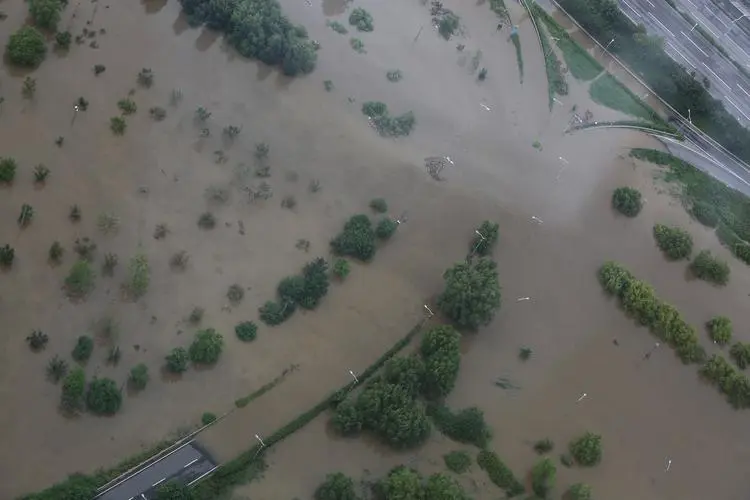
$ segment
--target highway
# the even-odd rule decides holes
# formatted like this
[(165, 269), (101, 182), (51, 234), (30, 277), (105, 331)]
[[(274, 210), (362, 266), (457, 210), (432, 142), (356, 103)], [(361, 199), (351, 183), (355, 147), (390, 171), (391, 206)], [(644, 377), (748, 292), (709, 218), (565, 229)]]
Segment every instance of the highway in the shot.
[(178, 481), (184, 484), (190, 484), (214, 470), (217, 466), (208, 455), (195, 446), (194, 442), (190, 441), (169, 453), (126, 476), (113, 485), (109, 486), (98, 494), (95, 500), (154, 500), (156, 489), (163, 483), (170, 481)]
[[(745, 127), (750, 127), (750, 79), (741, 73), (734, 63), (723, 54), (695, 28), (701, 26), (719, 42), (726, 42), (726, 39), (720, 40), (722, 33), (716, 27), (706, 21), (705, 16), (697, 16), (698, 6), (694, 10), (689, 5), (699, 1), (710, 5), (710, 0), (683, 0), (689, 14), (697, 20), (692, 24), (664, 0), (617, 0), (622, 12), (635, 24), (643, 24), (651, 35), (655, 35), (664, 39), (664, 49), (667, 54), (690, 72), (695, 71), (698, 76), (706, 78), (710, 84), (709, 91), (714, 97), (723, 101), (726, 109), (738, 119)], [(704, 6), (704, 10), (723, 12), (714, 7)], [(737, 28), (737, 37), (745, 32)]]

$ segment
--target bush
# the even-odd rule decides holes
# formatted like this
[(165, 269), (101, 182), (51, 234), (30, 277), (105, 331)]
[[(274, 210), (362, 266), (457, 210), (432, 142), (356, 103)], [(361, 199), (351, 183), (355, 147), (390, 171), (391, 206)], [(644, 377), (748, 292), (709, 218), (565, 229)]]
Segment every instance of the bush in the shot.
[(723, 346), (730, 342), (732, 335), (732, 326), (731, 321), (729, 318), (722, 316), (716, 316), (706, 323), (706, 326), (709, 332), (711, 339), (717, 344)]
[(403, 499), (407, 500), (424, 498), (424, 495), (421, 475), (416, 471), (402, 465), (394, 468), (390, 471), (386, 477), (377, 482), (374, 488), (373, 488), (377, 498), (398, 500)]
[(129, 115), (135, 113), (137, 110), (137, 106), (135, 102), (129, 98), (125, 98), (127, 99), (122, 99), (117, 102), (118, 107), (124, 115)]
[(214, 215), (210, 212), (205, 212), (200, 215), (197, 223), (200, 228), (206, 230), (213, 229), (216, 224), (216, 219)]
[(51, 382), (56, 383), (60, 381), (64, 377), (67, 375), (69, 367), (67, 362), (59, 357), (58, 355), (55, 355), (49, 362), (46, 368), (46, 373), (47, 377)]
[(173, 349), (165, 358), (166, 363), (166, 367), (169, 372), (177, 374), (185, 372), (188, 368), (188, 364), (189, 358), (187, 350), (181, 347), (178, 347)]
[(357, 500), (358, 498), (355, 489), (355, 485), (353, 480), (347, 476), (341, 473), (327, 474), (325, 481), (316, 489), (314, 496), (315, 500)]
[(343, 280), (349, 275), (350, 271), (350, 265), (348, 261), (342, 258), (339, 258), (335, 260), (332, 271), (333, 275), (337, 277), (339, 280)]
[(206, 24), (209, 28), (222, 31), (227, 35), (228, 42), (244, 57), (258, 59), (271, 66), (280, 66), (285, 75), (291, 76), (313, 72), (317, 58), (315, 44), (308, 39), (305, 27), (293, 25), (282, 12), (281, 5), (275, 0), (238, 0), (231, 2), (210, 2), (206, 0), (179, 0), (191, 25)]
[(55, 45), (58, 49), (63, 50), (68, 50), (72, 41), (72, 34), (68, 31), (64, 31), (56, 33), (55, 38)]
[(534, 443), (533, 447), (534, 451), (538, 454), (545, 454), (551, 452), (554, 448), (554, 442), (548, 438), (545, 438)]
[(737, 409), (742, 409), (750, 407), (750, 380), (739, 372), (728, 362), (721, 355), (712, 355), (700, 369), (701, 375), (716, 386), (722, 393), (726, 395), (727, 399), (732, 406)]
[(88, 410), (95, 414), (104, 415), (113, 415), (119, 410), (122, 403), (122, 394), (114, 380), (107, 378), (94, 378), (89, 385), (86, 397), (86, 403)]
[(390, 116), (387, 106), (384, 103), (376, 101), (368, 101), (363, 104), (362, 109), (362, 113), (370, 119), (371, 123), (381, 136), (386, 137), (393, 137), (408, 136), (416, 123), (416, 119), (411, 111), (407, 112), (395, 117)]
[(375, 253), (376, 248), (375, 243), (375, 236), (370, 219), (366, 215), (360, 214), (351, 217), (345, 224), (342, 232), (333, 239), (330, 243), (333, 253), (338, 256), (349, 256), (364, 261), (368, 261), (372, 259)]
[(692, 251), (693, 244), (691, 235), (683, 229), (676, 227), (671, 227), (657, 223), (653, 228), (653, 235), (659, 248), (664, 252), (668, 259), (673, 260), (688, 258)]
[(540, 498), (547, 498), (547, 496), (554, 486), (556, 475), (556, 468), (554, 464), (549, 458), (545, 458), (535, 464), (531, 472), (532, 491)]
[(443, 456), (444, 463), (448, 469), (457, 474), (461, 474), (467, 471), (471, 467), (472, 460), (469, 454), (463, 451), (452, 451)]
[(92, 338), (84, 335), (78, 337), (76, 344), (71, 354), (74, 360), (80, 363), (85, 363), (90, 357), (93, 351), (94, 343)]
[(61, 260), (64, 253), (64, 249), (59, 241), (55, 241), (50, 247), (48, 251), (48, 257), (50, 262), (54, 264), (59, 264)]
[(501, 304), (501, 292), (495, 262), (487, 258), (481, 258), (475, 262), (461, 262), (444, 272), (445, 289), (438, 298), (437, 303), (441, 311), (460, 328), (475, 330), (491, 321)]
[(257, 326), (254, 322), (250, 321), (242, 322), (235, 326), (235, 333), (239, 339), (245, 342), (249, 342), (255, 340), (257, 333)]
[(704, 202), (694, 202), (690, 212), (694, 218), (707, 227), (714, 228), (719, 224), (719, 217), (713, 206)]
[(72, 298), (83, 298), (94, 289), (94, 282), (96, 275), (88, 261), (82, 259), (73, 264), (65, 281), (65, 286), (68, 296)]
[(34, 330), (31, 334), (26, 337), (27, 343), (32, 351), (39, 351), (45, 348), (49, 340), (48, 335), (43, 332), (39, 330)]
[(740, 343), (742, 342), (737, 342), (731, 347), (730, 352), (730, 356), (732, 357), (739, 368), (744, 370), (746, 367), (750, 365), (750, 344)]
[(583, 483), (576, 483), (569, 488), (566, 494), (566, 500), (591, 500), (592, 496), (591, 487)]
[(217, 419), (216, 415), (210, 412), (204, 412), (201, 417), (201, 421), (204, 426), (209, 424), (213, 422)]
[(745, 263), (750, 265), (750, 244), (745, 243), (741, 241), (740, 243), (736, 243), (732, 249), (733, 252), (736, 257)]
[(464, 491), (458, 482), (453, 478), (447, 475), (440, 473), (436, 473), (429, 477), (424, 487), (424, 498), (432, 500), (470, 500), (470, 498)]
[(426, 397), (433, 399), (441, 398), (449, 394), (454, 387), (460, 369), (460, 351), (459, 342), (460, 336), (452, 326), (436, 326), (428, 331), (423, 338), (420, 348), (420, 352), (424, 361), (425, 370), (424, 371), (423, 392)]
[(349, 17), (349, 24), (354, 26), (360, 31), (370, 32), (374, 29), (372, 16), (365, 9), (357, 7), (353, 9)]
[[(369, 205), (372, 210), (378, 213), (384, 213), (388, 211), (388, 206), (386, 200), (382, 198), (376, 198), (371, 200)], [(376, 104), (382, 104), (381, 102)], [(372, 104), (374, 103), (369, 103)]]
[(324, 258), (318, 258), (306, 264), (302, 271), (303, 285), (303, 291), (302, 295), (298, 301), (298, 304), (305, 309), (311, 310), (317, 307), (322, 299), (327, 294), (329, 286), (328, 265)]
[(492, 250), (497, 241), (498, 237), (499, 224), (486, 220), (475, 230), (475, 234), (471, 244), (470, 251), (481, 256), (486, 256), (491, 253)]
[(147, 257), (143, 254), (138, 254), (130, 260), (128, 272), (129, 274), (128, 281), (126, 285), (128, 291), (131, 296), (136, 299), (141, 297), (147, 292), (150, 282), (150, 268)]
[(587, 431), (584, 435), (572, 441), (569, 446), (570, 453), (575, 460), (579, 465), (588, 466), (588, 467), (597, 465), (601, 461), (602, 453), (601, 436)]
[(8, 157), (0, 158), (0, 182), (7, 184), (12, 183), (15, 177), (16, 172), (17, 168), (17, 161), (13, 158)]
[(728, 265), (725, 261), (713, 256), (711, 252), (707, 250), (703, 250), (694, 258), (689, 267), (694, 276), (702, 280), (721, 286), (726, 285), (729, 279), (730, 270)]
[(438, 30), (441, 35), (448, 41), (454, 33), (458, 30), (459, 26), (459, 17), (451, 12), (447, 12), (440, 20), (438, 24)]
[(393, 234), (397, 229), (399, 224), (389, 218), (382, 218), (378, 223), (375, 230), (375, 233), (377, 237), (383, 240), (388, 240)]
[(223, 348), (223, 336), (213, 329), (207, 329), (197, 332), (195, 338), (188, 351), (190, 359), (193, 363), (200, 364), (213, 364), (218, 360)]
[(29, 0), (29, 13), (34, 24), (41, 28), (53, 31), (55, 30), (60, 20), (63, 3), (59, 0)]
[(80, 409), (82, 402), (86, 386), (85, 381), (85, 374), (82, 368), (76, 367), (65, 377), (62, 385), (61, 404), (62, 408), (67, 411), (75, 411)]
[(267, 301), (264, 305), (259, 308), (259, 315), (261, 320), (266, 324), (270, 326), (274, 326), (280, 324), (290, 317), (295, 310), (294, 302), (288, 301), (279, 302)]
[(244, 297), (245, 290), (241, 286), (237, 284), (233, 284), (228, 288), (227, 295), (228, 300), (234, 305), (238, 305)]
[(9, 62), (17, 66), (30, 67), (36, 67), (44, 60), (46, 53), (46, 45), (44, 36), (36, 29), (30, 26), (23, 26), (13, 34), (10, 37), (6, 47), (6, 56)]
[(7, 244), (0, 248), (0, 266), (7, 269), (11, 267), (15, 256), (15, 250)]
[(638, 215), (642, 208), (643, 203), (641, 193), (636, 189), (629, 187), (620, 187), (614, 190), (612, 198), (612, 207), (627, 217), (634, 217)]
[(363, 424), (362, 416), (355, 403), (349, 400), (345, 400), (336, 407), (336, 411), (331, 421), (333, 427), (341, 436), (354, 436), (361, 432)]
[(110, 118), (110, 128), (112, 132), (116, 135), (123, 135), (125, 132), (127, 127), (127, 123), (124, 118), (120, 116)]
[(430, 414), (436, 425), (442, 433), (453, 440), (463, 443), (472, 444), (480, 448), (484, 448), (490, 440), (492, 435), (489, 426), (485, 423), (483, 412), (476, 407), (466, 408), (454, 413), (447, 407), (441, 405), (431, 409)]
[(141, 390), (145, 389), (150, 378), (148, 372), (148, 368), (145, 364), (141, 363), (131, 369), (128, 380), (132, 387), (137, 390)]
[(497, 486), (503, 489), (508, 497), (513, 497), (524, 493), (524, 488), (521, 482), (517, 479), (513, 473), (500, 459), (495, 452), (485, 450), (481, 450), (477, 457), (477, 463), (481, 469), (486, 471), (491, 481)]

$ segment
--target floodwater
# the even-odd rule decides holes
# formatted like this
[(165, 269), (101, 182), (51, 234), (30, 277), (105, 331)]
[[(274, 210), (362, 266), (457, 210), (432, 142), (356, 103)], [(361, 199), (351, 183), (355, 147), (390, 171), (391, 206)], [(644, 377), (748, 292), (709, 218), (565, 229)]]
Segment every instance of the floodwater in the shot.
[[(16, 264), (0, 278), (0, 315), (6, 324), (0, 351), (0, 424), (6, 444), (0, 452), (0, 497), (9, 498), (121, 459), (181, 427), (193, 425), (205, 410), (219, 414), (293, 364), (299, 367), (276, 388), (199, 438), (221, 461), (254, 444), (254, 434), (267, 434), (349, 379), (348, 371), (364, 367), (422, 318), (422, 305), (440, 291), (442, 270), (464, 256), (473, 228), (485, 218), (501, 222), (497, 253), (504, 296), (503, 310), (489, 327), (467, 339), (459, 385), (448, 403), (481, 406), (496, 432), (492, 447), (522, 476), (534, 461), (528, 442), (550, 436), (561, 449), (575, 435), (589, 429), (604, 435), (605, 460), (593, 470), (559, 470), (559, 489), (582, 479), (592, 484), (598, 498), (681, 499), (743, 499), (748, 487), (744, 415), (736, 412), (663, 347), (646, 363), (638, 363), (654, 341), (601, 295), (594, 272), (604, 260), (618, 259), (650, 283), (697, 327), (717, 313), (732, 317), (739, 339), (750, 325), (743, 314), (750, 278), (744, 266), (731, 259), (732, 283), (723, 289), (684, 280), (685, 265), (665, 262), (650, 239), (654, 221), (678, 223), (692, 230), (697, 248), (711, 248), (730, 260), (713, 235), (690, 221), (676, 202), (653, 185), (651, 168), (626, 160), (629, 146), (656, 146), (654, 141), (625, 131), (593, 130), (564, 136), (573, 107), (592, 110), (597, 120), (621, 116), (587, 101), (586, 87), (571, 81), (571, 93), (550, 111), (539, 44), (528, 23), (520, 30), (525, 76), (521, 85), (514, 50), (486, 7), (445, 2), (461, 16), (465, 36), (446, 42), (431, 28), (428, 5), (358, 1), (375, 17), (375, 32), (340, 36), (325, 26), (327, 18), (345, 23), (350, 2), (282, 2), (285, 11), (322, 44), (316, 72), (294, 81), (236, 55), (215, 32), (188, 27), (176, 1), (107, 2), (70, 2), (63, 24), (77, 35), (85, 26), (98, 33), (63, 56), (51, 54), (35, 73), (37, 92), (33, 100), (20, 99), (22, 75), (0, 74), (4, 103), (0, 118), (0, 155), (17, 157), (21, 169), (13, 187), (4, 189), (0, 235), (16, 249)], [(387, 198), (391, 215), (408, 219), (368, 266), (355, 265), (347, 282), (334, 286), (319, 311), (299, 315), (276, 329), (261, 326), (256, 342), (242, 345), (231, 332), (237, 322), (256, 318), (256, 308), (272, 296), (277, 282), (327, 250), (327, 242), (347, 216), (365, 210), (371, 197)], [(127, 397), (117, 417), (65, 419), (55, 411), (60, 389), (44, 380), (44, 368), (53, 353), (67, 358), (76, 338), (105, 314), (119, 319), (120, 365), (106, 365), (107, 346), (98, 345), (86, 367), (87, 376), (108, 376), (124, 383), (133, 364), (147, 362), (153, 378), (144, 392)], [(240, 493), (257, 498), (307, 498), (328, 471), (381, 474), (389, 465), (412, 459), (362, 442), (331, 439), (321, 418), (276, 448), (264, 480)], [(227, 349), (214, 369), (189, 371), (177, 382), (159, 377), (163, 356), (173, 347), (187, 345), (196, 328), (184, 320), (196, 305), (207, 309), (202, 324), (225, 333)], [(105, 252), (117, 252), (120, 263), (114, 278), (101, 277), (87, 301), (73, 304), (59, 290), (73, 257), (72, 241), (85, 235), (97, 241), (97, 267)], [(394, 114), (413, 110), (418, 124), (410, 137), (387, 141), (376, 135), (360, 112), (362, 101), (383, 100)], [(248, 173), (256, 141), (270, 144), (272, 199), (251, 204), (242, 188), (261, 182)], [(152, 265), (150, 292), (136, 303), (121, 300), (128, 258), (144, 251)], [(615, 217), (608, 206), (612, 188), (624, 184), (640, 187), (649, 202), (634, 221)], [(138, 107), (123, 137), (112, 136), (107, 123), (131, 88)], [(439, 469), (440, 455), (455, 446), (438, 436), (418, 454), (426, 472)], [(425, 173), (423, 158), (450, 154), (455, 163), (438, 183)], [(0, 25), (2, 40), (25, 19), (25, 4), (4, 2), (9, 18)], [(30, 353), (23, 339), (34, 329), (44, 330), (52, 339), (43, 354)], [(98, 214), (117, 213), (122, 225), (117, 235), (104, 235), (95, 227)], [(210, 137), (202, 139), (192, 116), (199, 105), (211, 110)], [(496, 498), (499, 493), (481, 474), (472, 474), (476, 498)], [(31, 203), (37, 212), (30, 228), (18, 230), (15, 220), (21, 203)], [(47, 265), (47, 248), (56, 239), (68, 249), (61, 267)], [(184, 249), (191, 255), (187, 271), (178, 274), (168, 268), (171, 254)], [(224, 294), (233, 282), (247, 288), (242, 305), (231, 308)], [(196, 228), (198, 215), (209, 208), (217, 215), (217, 227), (209, 233)], [(231, 193), (223, 206), (206, 202), (203, 191), (212, 185)], [(44, 187), (33, 186), (31, 168), (41, 162), (53, 171)], [(135, 75), (144, 67), (154, 69), (154, 87), (139, 88)], [(223, 143), (221, 129), (230, 124), (244, 127), (233, 144)], [(506, 393), (492, 383), (498, 377), (509, 377), (522, 389)], [(489, 70), (484, 83), (469, 72), (472, 57)], [(71, 205), (80, 205), (84, 219), (74, 226), (65, 218)], [(167, 119), (154, 123), (147, 114), (152, 105), (166, 108)], [(533, 359), (521, 365), (516, 352), (524, 345), (534, 349)], [(349, 35), (363, 40), (367, 54), (358, 54), (349, 47)], [(91, 104), (73, 118), (72, 104), (81, 95)], [(292, 195), (298, 200), (294, 210), (280, 209), (281, 198)], [(171, 231), (162, 241), (151, 235), (160, 222)], [(384, 75), (397, 68), (404, 80), (391, 84)], [(309, 254), (294, 247), (299, 239), (310, 240)], [(180, 89), (181, 103), (169, 105), (172, 89)], [(90, 69), (97, 63), (108, 68), (96, 78)], [(512, 4), (511, 17), (522, 19), (521, 6)], [(323, 187), (315, 194), (307, 189), (313, 179)], [(228, 160), (216, 163), (216, 150), (223, 150)], [(66, 137), (62, 149), (53, 145), (57, 136)]]

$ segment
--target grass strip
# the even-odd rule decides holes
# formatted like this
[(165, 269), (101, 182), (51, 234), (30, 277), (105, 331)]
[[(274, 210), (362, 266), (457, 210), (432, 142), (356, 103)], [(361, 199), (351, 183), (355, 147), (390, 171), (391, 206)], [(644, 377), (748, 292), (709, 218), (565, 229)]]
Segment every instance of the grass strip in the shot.
[(660, 116), (649, 106), (645, 103), (627, 87), (609, 73), (602, 75), (593, 82), (589, 89), (589, 94), (594, 101), (609, 108), (624, 112), (629, 115), (655, 123), (664, 123)]
[(537, 33), (542, 51), (544, 56), (545, 68), (548, 84), (548, 99), (549, 109), (552, 110), (554, 103), (554, 98), (555, 94), (563, 96), (568, 94), (568, 86), (563, 74), (561, 62), (553, 50), (547, 35), (537, 20), (532, 7), (528, 4), (535, 5), (531, 0), (522, 0), (522, 3), (527, 10), (529, 16), (534, 19)]
[(290, 374), (296, 371), (296, 365), (292, 365), (284, 369), (283, 372), (271, 381), (265, 384), (258, 389), (247, 396), (240, 398), (235, 401), (235, 406), (238, 408), (243, 408), (253, 401), (271, 390), (284, 380)]
[(523, 56), (522, 56), (520, 40), (518, 33), (514, 33), (509, 36), (515, 47), (517, 62), (520, 78), (520, 83), (523, 83), (524, 69)]
[(571, 130), (581, 130), (590, 128), (594, 128), (610, 126), (631, 127), (638, 127), (648, 129), (658, 134), (663, 133), (667, 134), (672, 137), (680, 140), (684, 140), (684, 135), (679, 132), (668, 124), (648, 122), (640, 120), (615, 120), (613, 121), (603, 121), (591, 122), (572, 127)]

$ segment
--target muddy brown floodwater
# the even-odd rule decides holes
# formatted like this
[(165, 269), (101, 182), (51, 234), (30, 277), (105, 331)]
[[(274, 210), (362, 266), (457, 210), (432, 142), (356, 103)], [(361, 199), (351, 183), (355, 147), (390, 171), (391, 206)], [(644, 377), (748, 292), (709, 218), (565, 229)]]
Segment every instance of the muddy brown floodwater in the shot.
[[(651, 167), (626, 159), (630, 146), (656, 147), (654, 140), (628, 132), (600, 130), (564, 135), (572, 106), (593, 111), (597, 120), (621, 117), (588, 101), (586, 87), (571, 81), (571, 94), (549, 112), (542, 55), (530, 24), (518, 5), (509, 1), (512, 17), (519, 20), (525, 68), (524, 83), (520, 85), (514, 50), (486, 5), (445, 3), (462, 17), (464, 37), (446, 42), (430, 26), (428, 7), (417, 2), (356, 2), (374, 15), (375, 32), (340, 36), (324, 25), (327, 18), (346, 23), (349, 1), (281, 2), (291, 19), (304, 25), (322, 47), (315, 73), (292, 81), (271, 69), (237, 56), (216, 33), (188, 27), (175, 0), (129, 2), (73, 0), (61, 24), (76, 35), (86, 28), (96, 33), (65, 55), (51, 53), (35, 73), (37, 92), (32, 100), (21, 99), (22, 74), (3, 68), (0, 78), (0, 155), (16, 157), (21, 168), (13, 187), (2, 188), (0, 236), (17, 250), (13, 269), (0, 275), (0, 359), (1, 499), (45, 487), (69, 474), (112, 464), (179, 429), (195, 425), (203, 411), (222, 412), (293, 364), (300, 367), (278, 387), (200, 438), (222, 460), (252, 445), (254, 432), (269, 432), (348, 380), (348, 370), (365, 367), (421, 318), (423, 303), (440, 291), (442, 270), (463, 257), (474, 226), (486, 218), (500, 222), (500, 240), (496, 253), (504, 296), (504, 307), (491, 325), (466, 339), (460, 380), (448, 403), (481, 406), (495, 430), (492, 446), (521, 476), (534, 462), (529, 443), (550, 436), (561, 450), (569, 439), (588, 429), (604, 435), (604, 461), (594, 470), (559, 470), (558, 490), (582, 479), (592, 485), (598, 499), (743, 499), (750, 488), (746, 415), (733, 410), (664, 347), (645, 363), (640, 361), (655, 340), (602, 296), (594, 273), (603, 260), (617, 259), (650, 283), (697, 327), (717, 313), (731, 317), (738, 339), (749, 340), (746, 312), (750, 275), (654, 181)], [(256, 308), (273, 295), (277, 281), (328, 250), (328, 241), (348, 216), (363, 210), (374, 196), (387, 198), (391, 215), (409, 218), (369, 266), (355, 265), (348, 281), (333, 287), (321, 308), (273, 329), (261, 326), (256, 342), (242, 345), (231, 332), (237, 322), (256, 318)], [(237, 492), (258, 499), (308, 498), (327, 472), (380, 475), (393, 465), (411, 460), (425, 472), (441, 469), (441, 454), (457, 446), (436, 435), (422, 450), (398, 455), (364, 440), (342, 441), (325, 432), (326, 416), (273, 449), (265, 479)], [(145, 392), (126, 395), (122, 411), (112, 418), (65, 418), (56, 411), (60, 389), (44, 379), (45, 366), (54, 353), (68, 359), (76, 338), (104, 315), (118, 319), (122, 359), (116, 367), (106, 364), (108, 346), (100, 341), (86, 367), (87, 377), (108, 376), (123, 384), (132, 365), (147, 363), (152, 379)], [(654, 221), (676, 223), (691, 229), (697, 248), (710, 248), (731, 262), (732, 282), (721, 289), (685, 279), (685, 265), (665, 262), (650, 238)], [(159, 376), (164, 355), (173, 347), (187, 345), (197, 328), (184, 320), (196, 305), (206, 309), (202, 324), (225, 333), (227, 348), (214, 369), (188, 371), (178, 381)], [(76, 238), (89, 236), (97, 243), (96, 268), (107, 251), (119, 254), (115, 277), (100, 276), (88, 300), (72, 304), (61, 290)], [(418, 124), (411, 137), (389, 141), (376, 136), (359, 110), (364, 100), (384, 100), (394, 114), (414, 110)], [(272, 199), (249, 204), (244, 188), (260, 181), (247, 173), (257, 141), (270, 144)], [(152, 268), (150, 291), (136, 303), (122, 300), (128, 258), (145, 252)], [(609, 206), (611, 189), (621, 185), (637, 185), (649, 202), (635, 221), (614, 216)], [(107, 123), (131, 88), (138, 107), (122, 137), (112, 135)], [(0, 42), (25, 21), (25, 2), (0, 2), (8, 18), (0, 24)], [(449, 154), (456, 162), (437, 183), (424, 172), (424, 157)], [(476, 498), (497, 498), (500, 492), (475, 470), (465, 481)], [(43, 353), (30, 353), (23, 339), (35, 328), (47, 332), (51, 340)], [(210, 137), (202, 139), (192, 117), (198, 105), (211, 110)], [(121, 220), (118, 234), (104, 235), (97, 228), (97, 216), (109, 211)], [(32, 204), (37, 214), (29, 227), (19, 231), (15, 221), (22, 203)], [(47, 248), (58, 239), (67, 251), (59, 268), (47, 264)], [(185, 273), (170, 271), (170, 255), (184, 249), (191, 256)], [(209, 208), (217, 215), (217, 227), (209, 232), (196, 227), (198, 215)], [(52, 172), (44, 187), (33, 186), (32, 167), (43, 162)], [(230, 307), (225, 293), (234, 282), (247, 289), (241, 305)], [(478, 50), (489, 77), (482, 83), (468, 70)], [(211, 205), (203, 195), (210, 186), (231, 194), (223, 205)], [(228, 124), (244, 127), (233, 145), (222, 144), (221, 129)], [(139, 88), (135, 75), (143, 67), (154, 69), (154, 86)], [(152, 122), (147, 111), (154, 105), (167, 109), (165, 121)], [(510, 378), (520, 389), (506, 392), (492, 383), (499, 377)], [(66, 217), (72, 204), (81, 206), (83, 220), (73, 225)], [(367, 54), (358, 54), (349, 47), (349, 35), (362, 38)], [(533, 348), (533, 359), (522, 365), (516, 358), (521, 345)], [(73, 118), (73, 102), (83, 95), (91, 104)], [(168, 224), (169, 234), (159, 241), (152, 237), (156, 224)], [(293, 211), (279, 207), (284, 196), (297, 197)], [(397, 68), (404, 80), (391, 84), (384, 75)], [(310, 240), (309, 254), (294, 247), (299, 239)], [(169, 105), (172, 89), (181, 91), (181, 103)], [(323, 187), (315, 194), (307, 189), (314, 179)], [(97, 78), (91, 68), (98, 63), (107, 67)], [(227, 161), (216, 163), (216, 150), (223, 150)]]

